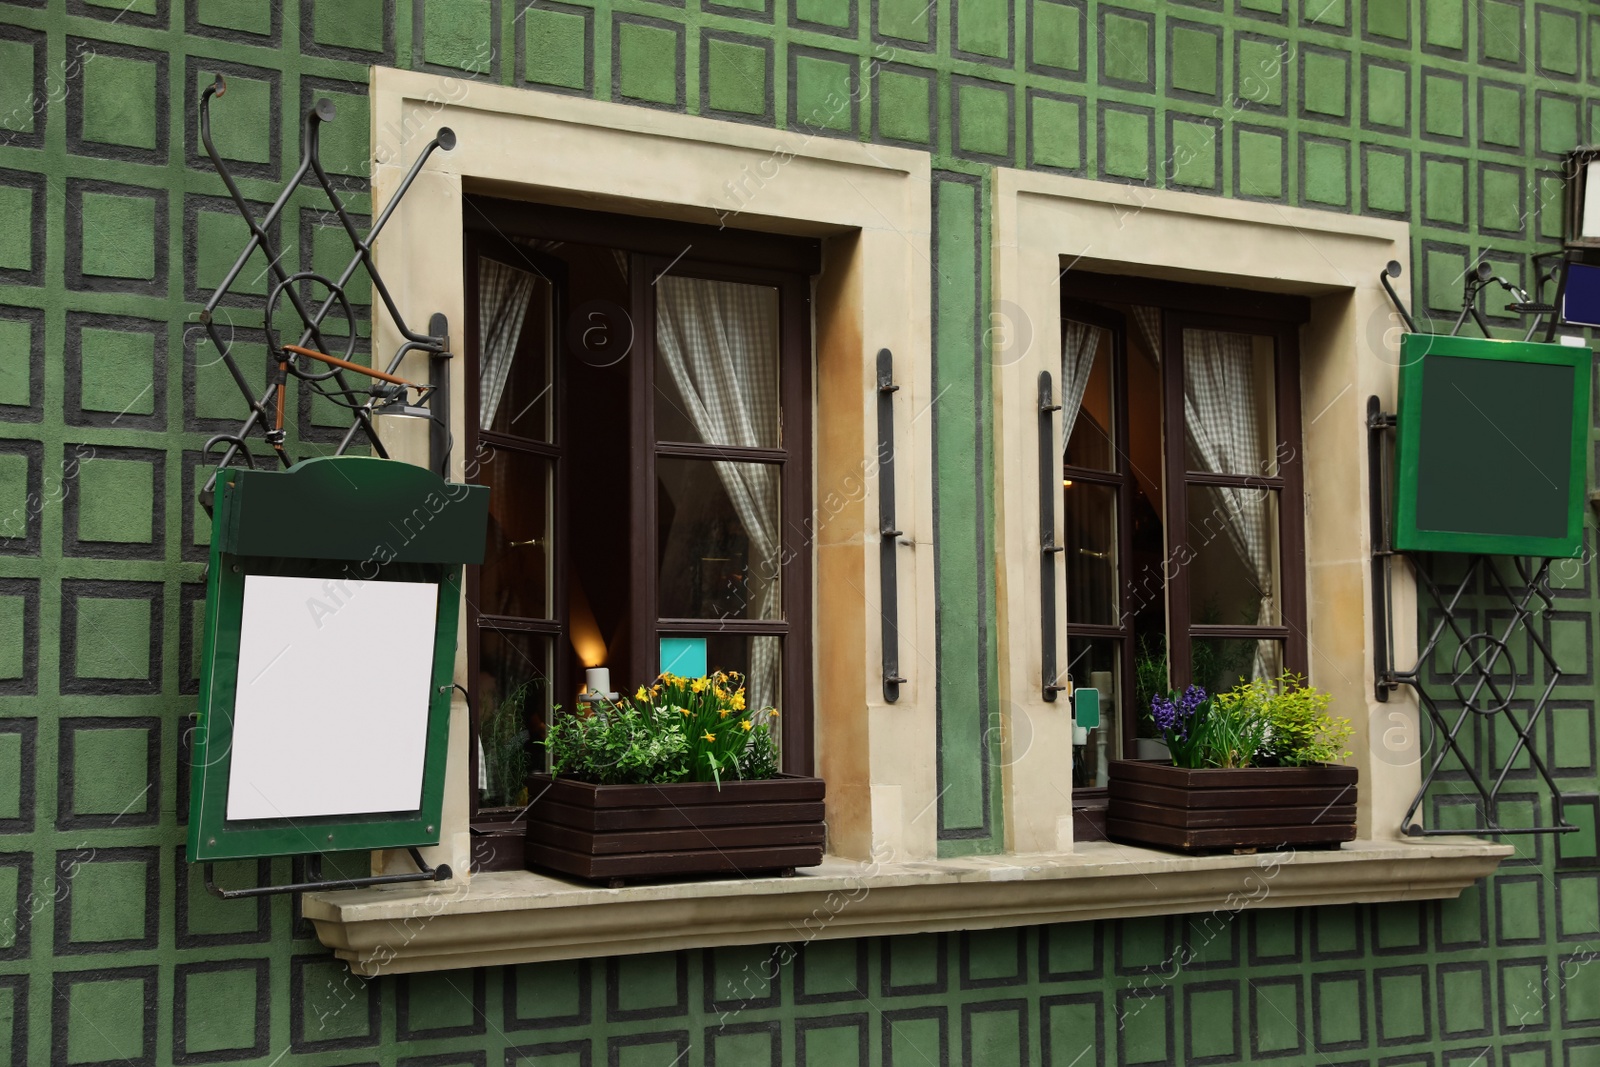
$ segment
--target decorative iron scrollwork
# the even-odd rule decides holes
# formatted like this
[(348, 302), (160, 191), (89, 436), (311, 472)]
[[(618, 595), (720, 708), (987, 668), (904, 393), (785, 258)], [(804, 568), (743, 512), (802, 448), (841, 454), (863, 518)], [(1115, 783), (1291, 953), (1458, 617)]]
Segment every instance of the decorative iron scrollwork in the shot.
[[(453, 150), (456, 136), (443, 126), (421, 151), (381, 213), (364, 234), (325, 169), (320, 156), (320, 127), (336, 118), (333, 102), (321, 98), (303, 116), (300, 164), (266, 212), (258, 218), (217, 149), (212, 136), (212, 103), (227, 92), (221, 75), (200, 95), (200, 138), (206, 152), (250, 232), (249, 240), (198, 316), (212, 345), (244, 398), (250, 412), (236, 432), (214, 434), (202, 448), (208, 457), (225, 445), (216, 469), (198, 494), (209, 512), (218, 472), (241, 459), (254, 466), (249, 440), (258, 433), (285, 467), (295, 462), (286, 449), (285, 409), (291, 379), (351, 412), (351, 423), (335, 451), (343, 455), (361, 435), (379, 456), (388, 457), (371, 416), (386, 409), (430, 418), (435, 426), (431, 439), (436, 467), (448, 452), (450, 435), (435, 410), (448, 408), (441, 402), (445, 378), (440, 364), (449, 357), (448, 325), (443, 315), (432, 315), (427, 333), (412, 330), (385, 283), (373, 256), (373, 244), (435, 149)], [(289, 271), (270, 233), (296, 192), (309, 178), (325, 195), (352, 247), (351, 259), (335, 279), (313, 270)], [(265, 259), (268, 287), (263, 303), (263, 326), (271, 369), (267, 390), (258, 397), (241, 370), (219, 320), (218, 311), (257, 252)], [(362, 271), (403, 340), (381, 370), (363, 366), (354, 360), (358, 339), (357, 318), (347, 290)], [(403, 359), (414, 351), (430, 356), (430, 382), (411, 382), (397, 374)], [(343, 340), (325, 327), (335, 311), (344, 323)], [(372, 384), (364, 389), (352, 388), (348, 373), (370, 376)], [(293, 314), (287, 329), (281, 325), (286, 309)], [(311, 295), (314, 289), (325, 293), (319, 302)]]
[[(1416, 692), (1435, 745), (1424, 746), (1417, 737), (1417, 758), (1428, 762), (1419, 790), (1402, 819), (1401, 830), (1409, 836), (1460, 834), (1519, 835), (1576, 831), (1564, 816), (1562, 795), (1534, 736), (1563, 672), (1549, 644), (1533, 623), (1554, 605), (1549, 585), (1550, 559), (1511, 558), (1508, 563), (1486, 555), (1464, 555), (1464, 572), (1451, 589), (1435, 580), (1436, 553), (1406, 554), (1437, 619), (1421, 642), (1415, 663), (1403, 671), (1394, 665), (1391, 577), (1395, 559), (1404, 554), (1393, 549), (1387, 508), (1393, 492), (1387, 476), (1391, 468), (1390, 431), (1396, 427), (1395, 414), (1382, 411), (1379, 397), (1371, 396), (1367, 406), (1369, 496), (1373, 594), (1376, 700), (1384, 701), (1403, 684)], [(1523, 755), (1550, 792), (1553, 823), (1510, 827), (1500, 824), (1499, 801), (1516, 763)], [(1511, 310), (1534, 317), (1526, 335), (1531, 338), (1547, 316), (1551, 328), (1560, 319), (1555, 305), (1541, 303), (1481, 265), (1465, 278), (1462, 309), (1454, 324), (1452, 336), (1471, 318), (1488, 337), (1490, 331), (1478, 308), (1483, 290), (1498, 283), (1518, 298)], [(1420, 817), (1430, 791), (1453, 761), (1475, 790), (1476, 825), (1424, 826)], [(1483, 771), (1465, 749), (1464, 732), (1480, 730), (1509, 730), (1512, 743), (1498, 767)], [(1450, 686), (1460, 708), (1447, 710), (1424, 683), (1423, 671), (1450, 636), (1458, 643), (1450, 667)], [(1516, 706), (1518, 672), (1511, 641), (1525, 634), (1535, 660), (1526, 665), (1530, 677), (1541, 667), (1545, 684), (1521, 712)], [(1503, 625), (1480, 629), (1469, 623), (1464, 601), (1481, 581), (1483, 593), (1494, 596), (1508, 614)], [(1415, 331), (1414, 321), (1388, 279), (1400, 276), (1400, 264), (1390, 262), (1379, 279), (1408, 329)], [(1542, 272), (1536, 290), (1553, 277)]]

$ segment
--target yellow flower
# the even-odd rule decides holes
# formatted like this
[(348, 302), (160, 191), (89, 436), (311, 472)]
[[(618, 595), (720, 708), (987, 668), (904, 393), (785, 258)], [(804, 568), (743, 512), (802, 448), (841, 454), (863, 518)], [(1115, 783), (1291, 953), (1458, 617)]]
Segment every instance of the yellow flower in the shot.
[(641, 685), (636, 693), (636, 699), (643, 701), (647, 700), (650, 695), (644, 686)]
[(726, 718), (730, 714), (733, 709), (727, 708), (719, 708), (719, 717)]
[(714, 733), (708, 731), (707, 733), (703, 735), (705, 740), (713, 742), (717, 739)]
[(691, 684), (690, 688), (695, 693), (700, 693), (705, 691), (710, 685), (709, 679), (703, 677), (694, 680)]
[(682, 707), (676, 707), (675, 711), (676, 710), (685, 716), (689, 716), (692, 714), (690, 710), (686, 708)]
[(749, 732), (753, 727), (752, 721), (744, 720), (739, 724), (744, 731)]
[(773, 708), (768, 708), (768, 713), (770, 717), (775, 718), (779, 717), (779, 713), (777, 709)]
[(733, 709), (741, 711), (745, 709), (746, 705), (744, 690), (741, 689), (734, 694), (731, 699), (731, 705)]

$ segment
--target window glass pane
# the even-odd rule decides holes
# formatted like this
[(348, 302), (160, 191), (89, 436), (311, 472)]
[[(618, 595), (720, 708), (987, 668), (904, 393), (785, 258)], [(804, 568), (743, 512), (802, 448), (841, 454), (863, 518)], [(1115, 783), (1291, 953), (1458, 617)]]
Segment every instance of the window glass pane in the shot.
[(1187, 489), (1188, 512), (1187, 553), (1175, 553), (1175, 560), (1183, 563), (1190, 585), (1190, 622), (1227, 625), (1280, 625), (1278, 491), (1262, 489), (1191, 486)]
[(720, 671), (738, 673), (746, 679), (747, 706), (758, 709), (770, 706), (781, 709), (782, 638), (777, 636), (760, 636), (710, 632), (705, 634), (689, 635), (676, 633), (659, 635), (659, 637), (694, 637), (706, 641), (706, 671), (710, 674)]
[(1276, 420), (1274, 345), (1272, 337), (1206, 330), (1186, 329), (1183, 334), (1186, 463), (1191, 471), (1274, 477), (1278, 472), (1279, 437)]
[(778, 447), (780, 443), (779, 388), (779, 294), (772, 287), (667, 275), (656, 281), (656, 314), (655, 411), (657, 440), (749, 447)]
[[(746, 708), (755, 711), (772, 708), (781, 712), (783, 708), (782, 665), (783, 638), (775, 636), (757, 636), (720, 633), (695, 635), (706, 640), (706, 669), (708, 673), (722, 672), (736, 672), (745, 678)], [(781, 730), (774, 722), (773, 737), (781, 742)], [(659, 636), (683, 637), (682, 633)]]
[(1242, 682), (1257, 678), (1269, 679), (1277, 677), (1283, 670), (1282, 644), (1277, 640), (1209, 638), (1194, 638), (1191, 649), (1191, 675), (1193, 682), (1212, 693), (1226, 691)]
[(478, 772), (476, 785), (480, 808), (520, 807), (526, 803), (525, 776), (545, 768), (545, 750), (540, 743), (545, 739), (552, 698), (551, 669), (551, 636), (485, 630), (480, 631), (479, 671), (474, 696)]
[(782, 558), (780, 515), (780, 468), (775, 465), (662, 457), (657, 462), (657, 493), (659, 609), (662, 618), (781, 619), (782, 615), (779, 581)]
[(1097, 788), (1106, 786), (1108, 761), (1122, 758), (1122, 715), (1124, 707), (1121, 689), (1121, 640), (1101, 638), (1070, 638), (1068, 648), (1070, 660), (1069, 672), (1075, 686), (1096, 688), (1100, 694), (1100, 724), (1083, 734), (1075, 733), (1073, 755), (1073, 787)]
[(1066, 479), (1063, 490), (1065, 504), (1064, 513), (1067, 616), (1068, 622), (1116, 624), (1119, 620), (1118, 592), (1119, 588), (1117, 505), (1119, 491), (1116, 487)]
[(553, 286), (531, 261), (514, 266), (487, 257), (479, 257), (479, 397), (479, 428), (541, 441), (551, 441), (553, 428), (552, 349)]
[(1067, 319), (1062, 322), (1063, 347), (1060, 394), (1062, 405), (1066, 463), (1071, 466), (1110, 471), (1120, 469), (1115, 449), (1115, 421), (1113, 375), (1113, 339), (1108, 331)]
[(491, 487), (486, 552), (480, 575), (478, 610), (484, 614), (543, 619), (552, 618), (552, 460), (499, 447), (480, 467), (480, 482)]

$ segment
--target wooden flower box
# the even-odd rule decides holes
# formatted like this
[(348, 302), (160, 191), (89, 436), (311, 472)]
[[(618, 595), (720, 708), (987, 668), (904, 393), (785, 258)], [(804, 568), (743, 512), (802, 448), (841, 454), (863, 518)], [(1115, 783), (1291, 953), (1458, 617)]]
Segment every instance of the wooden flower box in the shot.
[(794, 774), (763, 781), (724, 781), (720, 789), (713, 783), (679, 783), (660, 785), (596, 785), (538, 774), (530, 776), (525, 857), (530, 870), (542, 868), (590, 880), (604, 880), (617, 887), (627, 881), (687, 876), (778, 871), (784, 873), (821, 863), (824, 843), (824, 781)]
[(1107, 834), (1113, 840), (1195, 853), (1337, 846), (1356, 837), (1357, 769), (1340, 765), (1227, 769), (1187, 769), (1156, 761), (1120, 760), (1109, 764), (1109, 801), (1106, 817)]

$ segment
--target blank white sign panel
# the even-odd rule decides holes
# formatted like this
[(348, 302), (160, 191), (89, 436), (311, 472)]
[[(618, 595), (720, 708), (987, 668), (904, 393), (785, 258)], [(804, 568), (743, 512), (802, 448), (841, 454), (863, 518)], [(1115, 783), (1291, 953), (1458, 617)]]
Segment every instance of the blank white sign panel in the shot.
[(298, 818), (415, 810), (420, 808), (436, 625), (437, 583), (332, 580), (246, 574), (226, 818), (230, 820)]

